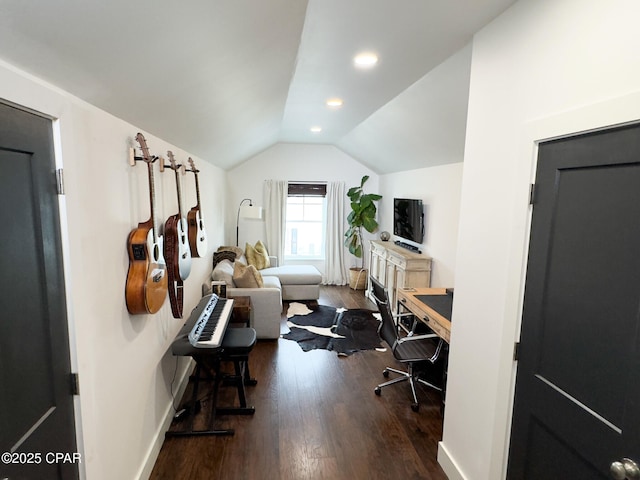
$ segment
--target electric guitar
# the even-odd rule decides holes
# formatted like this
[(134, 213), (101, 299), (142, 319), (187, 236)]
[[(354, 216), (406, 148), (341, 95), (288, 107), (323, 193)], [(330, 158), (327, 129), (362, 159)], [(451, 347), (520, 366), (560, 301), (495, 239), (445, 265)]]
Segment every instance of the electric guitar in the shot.
[[(170, 168), (174, 171), (178, 201), (178, 214), (169, 217), (165, 224), (165, 258), (170, 261), (167, 251), (167, 246), (169, 242), (169, 235), (173, 235), (172, 241), (177, 247), (172, 255), (173, 265), (167, 266), (173, 269), (175, 279), (186, 280), (190, 274), (192, 257), (188, 237), (188, 227), (186, 218), (182, 215), (182, 196), (179, 172), (182, 168), (176, 164), (172, 151), (166, 152), (170, 162)], [(174, 239), (178, 241), (173, 242)]]
[(163, 237), (159, 233), (156, 227), (155, 210), (155, 195), (153, 162), (156, 160), (150, 154), (143, 135), (139, 132), (136, 137), (142, 151), (143, 159), (147, 165), (148, 169), (150, 200), (150, 219), (142, 223), (129, 234), (127, 247), (129, 258), (129, 267), (125, 290), (126, 303), (128, 311), (133, 314), (155, 313), (163, 306), (167, 293), (168, 282), (166, 264), (163, 255)]
[(199, 185), (198, 176), (199, 170), (197, 170), (193, 161), (190, 157), (188, 160), (191, 167), (190, 171), (194, 173), (197, 199), (197, 205), (191, 208), (187, 216), (188, 222), (188, 234), (191, 251), (193, 257), (203, 257), (206, 255), (208, 247), (207, 237), (201, 211), (201, 207)]

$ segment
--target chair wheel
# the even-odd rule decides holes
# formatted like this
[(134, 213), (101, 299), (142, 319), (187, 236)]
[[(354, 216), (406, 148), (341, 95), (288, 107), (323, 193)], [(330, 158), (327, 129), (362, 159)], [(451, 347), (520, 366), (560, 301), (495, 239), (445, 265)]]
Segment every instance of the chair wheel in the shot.
[(374, 393), (378, 396), (382, 395), (381, 394), (381, 388), (379, 387), (377, 387), (374, 389)]
[(385, 369), (383, 372), (383, 376), (386, 378), (390, 377), (389, 376), (389, 371)]
[(412, 403), (411, 407), (412, 411), (417, 412), (419, 411), (419, 404), (417, 403)]

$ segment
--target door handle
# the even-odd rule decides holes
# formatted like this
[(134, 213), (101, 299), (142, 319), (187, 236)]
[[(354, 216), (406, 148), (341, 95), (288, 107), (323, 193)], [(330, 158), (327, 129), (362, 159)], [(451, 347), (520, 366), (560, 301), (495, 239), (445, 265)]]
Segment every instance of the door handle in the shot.
[(640, 479), (640, 469), (636, 462), (628, 458), (623, 458), (622, 461), (615, 461), (611, 463), (610, 467), (610, 471), (611, 477), (615, 480), (633, 480)]

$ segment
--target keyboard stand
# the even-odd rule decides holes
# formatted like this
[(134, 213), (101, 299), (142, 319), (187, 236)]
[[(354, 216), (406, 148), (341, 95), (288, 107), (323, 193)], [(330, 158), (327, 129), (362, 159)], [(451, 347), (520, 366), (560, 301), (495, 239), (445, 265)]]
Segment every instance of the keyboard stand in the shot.
[[(166, 431), (166, 437), (217, 435), (218, 436), (231, 435), (235, 433), (233, 429), (214, 429), (215, 418), (219, 415), (253, 415), (256, 408), (247, 406), (244, 385), (257, 385), (257, 380), (250, 378), (248, 363), (248, 356), (255, 343), (255, 330), (250, 328), (228, 328), (222, 343), (222, 348), (209, 350), (201, 349), (187, 353), (196, 361), (196, 367), (194, 373), (189, 379), (194, 381), (190, 402), (185, 408), (189, 416), (181, 422), (187, 422), (186, 430)], [(194, 425), (199, 403), (198, 397), (200, 380), (214, 383), (211, 395), (211, 410), (207, 429), (195, 430)], [(225, 385), (234, 385), (237, 389), (240, 407), (221, 407), (217, 405), (219, 388), (221, 383)], [(221, 373), (221, 362), (234, 362), (234, 374)]]

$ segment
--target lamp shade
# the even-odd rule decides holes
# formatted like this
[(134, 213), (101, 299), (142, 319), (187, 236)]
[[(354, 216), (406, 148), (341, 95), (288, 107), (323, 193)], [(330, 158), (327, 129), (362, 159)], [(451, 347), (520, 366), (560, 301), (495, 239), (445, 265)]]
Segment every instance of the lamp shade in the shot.
[(240, 217), (247, 219), (254, 219), (261, 220), (263, 217), (263, 211), (262, 207), (250, 205), (242, 205), (240, 208)]

